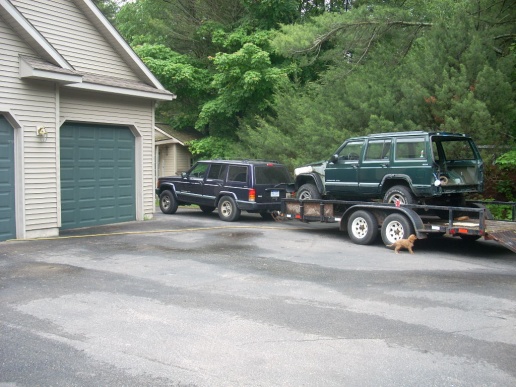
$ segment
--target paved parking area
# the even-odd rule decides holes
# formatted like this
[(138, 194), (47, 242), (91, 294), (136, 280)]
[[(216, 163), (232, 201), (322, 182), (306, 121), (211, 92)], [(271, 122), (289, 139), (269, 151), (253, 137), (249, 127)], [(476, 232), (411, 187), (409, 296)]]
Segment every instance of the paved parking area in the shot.
[(372, 246), (357, 246), (335, 229), (263, 221), (259, 216), (244, 216), (240, 223), (224, 223), (214, 214), (181, 208), (175, 216), (157, 214), (154, 220), (64, 232), (61, 238), (0, 243), (0, 385), (24, 386), (43, 385), (65, 386), (132, 385), (165, 386), (427, 386), (516, 386), (516, 255), (490, 242), (481, 242), (469, 247), (459, 240), (416, 241), (415, 254), (395, 254), (379, 243)]

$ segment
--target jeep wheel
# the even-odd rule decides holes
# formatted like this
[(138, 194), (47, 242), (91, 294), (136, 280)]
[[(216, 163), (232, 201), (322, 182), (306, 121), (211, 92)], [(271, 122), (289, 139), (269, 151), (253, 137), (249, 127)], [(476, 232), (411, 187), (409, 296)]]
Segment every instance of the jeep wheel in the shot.
[(301, 200), (320, 199), (321, 199), (321, 195), (315, 185), (310, 183), (309, 183), (302, 185), (297, 192), (297, 199)]
[(231, 196), (225, 196), (220, 199), (218, 206), (218, 210), (219, 216), (221, 220), (230, 222), (235, 221), (240, 217), (241, 211), (242, 210), (238, 209), (235, 201)]
[(385, 218), (381, 231), (381, 236), (383, 241), (385, 245), (390, 245), (396, 241), (401, 239), (405, 239), (409, 237), (409, 235), (414, 234), (414, 229), (412, 225), (409, 220), (405, 216), (398, 213), (393, 213)]
[(364, 245), (371, 244), (376, 238), (378, 234), (378, 223), (374, 215), (366, 211), (359, 210), (351, 214), (349, 218), (347, 227), (349, 236), (354, 243)]
[(387, 190), (384, 197), (384, 203), (390, 203), (394, 204), (398, 199), (400, 202), (400, 204), (416, 204), (417, 200), (409, 188), (405, 186), (400, 185), (396, 185)]
[(173, 214), (177, 211), (178, 205), (178, 203), (174, 196), (174, 195), (171, 191), (167, 190), (165, 190), (160, 194), (160, 198), (159, 202), (161, 211), (165, 214)]
[(210, 206), (201, 205), (199, 206), (201, 210), (203, 213), (207, 213), (207, 214), (212, 212), (216, 209), (214, 208), (216, 207)]

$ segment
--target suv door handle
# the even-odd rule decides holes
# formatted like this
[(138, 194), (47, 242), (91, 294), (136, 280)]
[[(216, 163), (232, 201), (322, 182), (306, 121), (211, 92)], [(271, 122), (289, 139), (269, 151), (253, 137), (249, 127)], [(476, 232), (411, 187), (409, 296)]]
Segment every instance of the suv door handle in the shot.
[(389, 165), (385, 163), (380, 165), (383, 166), (381, 167), (387, 168)]

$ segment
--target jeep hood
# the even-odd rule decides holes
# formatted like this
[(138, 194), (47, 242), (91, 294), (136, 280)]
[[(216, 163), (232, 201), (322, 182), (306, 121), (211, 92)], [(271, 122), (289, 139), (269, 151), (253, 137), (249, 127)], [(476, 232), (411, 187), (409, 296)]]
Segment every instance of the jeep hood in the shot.
[(294, 171), (295, 176), (301, 175), (304, 174), (316, 173), (321, 175), (324, 176), (324, 171), (328, 162), (327, 160), (323, 160), (325, 161), (321, 161), (309, 164), (296, 168)]

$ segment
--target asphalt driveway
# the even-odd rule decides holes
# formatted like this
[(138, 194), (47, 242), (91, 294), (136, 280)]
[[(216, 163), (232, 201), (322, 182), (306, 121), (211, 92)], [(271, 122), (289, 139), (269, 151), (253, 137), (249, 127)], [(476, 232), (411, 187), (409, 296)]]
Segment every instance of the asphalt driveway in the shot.
[(33, 386), (87, 386), (110, 385), (131, 386), (424, 386), (516, 386), (516, 255), (492, 242), (476, 242), (472, 247), (454, 239), (416, 241), (415, 255), (393, 253), (382, 245), (357, 246), (334, 228), (319, 228), (265, 221), (258, 216), (245, 216), (237, 223), (220, 222), (217, 215), (181, 208), (176, 215), (167, 216), (157, 213), (154, 220), (62, 232), (61, 238), (0, 243), (0, 385)]

